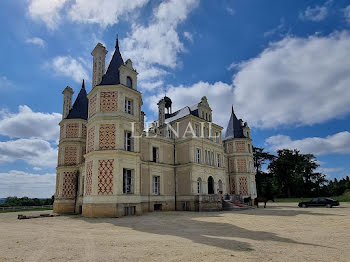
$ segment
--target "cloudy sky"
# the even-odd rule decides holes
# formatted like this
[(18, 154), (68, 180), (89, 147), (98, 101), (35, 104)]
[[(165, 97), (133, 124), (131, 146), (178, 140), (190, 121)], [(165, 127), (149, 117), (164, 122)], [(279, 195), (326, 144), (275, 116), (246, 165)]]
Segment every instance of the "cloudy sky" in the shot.
[(321, 170), (331, 178), (340, 178), (350, 173), (350, 0), (325, 1), (317, 0), (217, 0), (135, 0), (131, 1), (119, 0), (1, 0), (0, 5), (0, 62), (0, 197), (11, 195), (37, 197), (50, 197), (54, 192), (55, 170), (57, 155), (58, 123), (61, 119), (62, 103), (62, 91), (68, 84), (78, 93), (83, 78), (87, 81), (88, 92), (91, 88), (92, 59), (90, 52), (99, 41), (109, 49), (107, 60), (111, 58), (117, 33), (119, 35), (120, 47), (124, 60), (131, 58), (139, 74), (138, 89), (143, 92), (144, 102), (143, 108), (149, 121), (156, 118), (156, 102), (165, 92), (172, 98), (175, 109), (198, 102), (202, 96), (206, 95), (213, 110), (214, 121), (226, 128), (233, 103), (237, 116), (249, 122), (255, 146), (263, 147), (272, 152), (280, 148), (299, 148), (302, 152), (315, 154), (321, 164)]

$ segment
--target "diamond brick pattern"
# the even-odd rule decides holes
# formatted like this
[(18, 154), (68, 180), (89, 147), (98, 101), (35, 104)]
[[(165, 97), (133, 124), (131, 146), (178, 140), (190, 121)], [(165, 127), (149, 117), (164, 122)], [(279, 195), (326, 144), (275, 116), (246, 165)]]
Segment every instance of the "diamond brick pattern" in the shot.
[(113, 124), (101, 124), (99, 131), (99, 148), (102, 150), (114, 149), (115, 147), (115, 125)]
[(64, 164), (67, 165), (72, 165), (77, 164), (77, 147), (75, 146), (67, 146), (66, 148), (65, 146), (64, 157)]
[(241, 153), (247, 152), (246, 151), (246, 146), (245, 142), (239, 141), (238, 140), (235, 144), (236, 148), (236, 152)]
[(83, 124), (82, 127), (82, 138), (86, 138), (87, 134), (87, 129), (85, 124)]
[(86, 166), (86, 174), (85, 191), (85, 195), (91, 195), (92, 189), (92, 175), (93, 165), (93, 161), (89, 161)]
[(113, 112), (117, 111), (117, 102), (118, 96), (117, 92), (101, 92), (100, 97), (100, 108), (101, 112)]
[(108, 195), (113, 194), (113, 174), (114, 162), (113, 158), (108, 160), (99, 160), (98, 175), (98, 194), (101, 195)]
[(235, 180), (234, 178), (231, 178), (231, 194), (235, 194), (236, 193)]
[(67, 123), (66, 130), (66, 137), (69, 138), (77, 138), (79, 135), (79, 124), (77, 123), (69, 123), (68, 125)]
[(247, 172), (247, 167), (246, 160), (244, 159), (238, 159), (237, 162), (237, 166), (238, 172), (242, 173), (243, 172)]
[(86, 146), (83, 146), (82, 149), (82, 161), (85, 162), (85, 156), (84, 156), (86, 153)]
[(235, 171), (234, 167), (235, 169), (234, 160), (232, 157), (229, 161), (229, 172), (233, 172)]
[(56, 188), (55, 197), (58, 198), (59, 196), (59, 181), (60, 175), (58, 172), (56, 175)]
[(94, 151), (94, 144), (95, 128), (93, 127), (91, 127), (88, 132), (88, 140), (87, 153)]
[(60, 126), (60, 139), (63, 139), (64, 137), (64, 125)]
[(76, 172), (74, 171), (70, 172), (64, 172), (63, 174), (64, 180), (63, 178), (62, 196), (63, 198), (74, 199), (76, 192)]
[(248, 195), (248, 189), (247, 178), (245, 177), (240, 177), (239, 180), (239, 193), (242, 195)]
[(96, 112), (97, 108), (97, 95), (95, 94), (89, 101), (89, 117), (93, 116)]
[(232, 153), (233, 151), (233, 144), (234, 143), (230, 142), (228, 143), (227, 144), (227, 153)]

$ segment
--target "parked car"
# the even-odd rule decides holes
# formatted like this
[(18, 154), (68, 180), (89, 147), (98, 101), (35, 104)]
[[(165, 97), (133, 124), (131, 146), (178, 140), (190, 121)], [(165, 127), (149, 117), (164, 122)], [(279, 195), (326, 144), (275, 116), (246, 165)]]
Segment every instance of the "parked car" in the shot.
[(325, 206), (329, 208), (331, 208), (334, 206), (339, 206), (339, 201), (328, 198), (321, 197), (319, 198), (314, 198), (309, 201), (300, 202), (298, 205), (300, 207), (307, 208), (305, 207), (314, 206)]

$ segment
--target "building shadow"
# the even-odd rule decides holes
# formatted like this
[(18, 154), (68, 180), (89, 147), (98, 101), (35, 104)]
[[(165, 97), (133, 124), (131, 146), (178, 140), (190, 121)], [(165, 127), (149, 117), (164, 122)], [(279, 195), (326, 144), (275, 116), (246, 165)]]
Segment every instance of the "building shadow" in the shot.
[(196, 243), (207, 245), (234, 251), (250, 251), (254, 250), (251, 244), (247, 242), (236, 239), (242, 239), (258, 241), (271, 241), (291, 244), (294, 245), (301, 245), (325, 247), (320, 245), (296, 241), (288, 238), (281, 237), (276, 234), (271, 232), (250, 230), (229, 223), (209, 221), (203, 221), (203, 219), (219, 218), (224, 219), (223, 212), (198, 213), (198, 212), (173, 212), (152, 213), (148, 213), (142, 216), (138, 216), (117, 218), (87, 218), (79, 216), (71, 216), (72, 219), (78, 219), (90, 223), (109, 223), (119, 227), (124, 227), (141, 232), (162, 235), (168, 235), (188, 239)]

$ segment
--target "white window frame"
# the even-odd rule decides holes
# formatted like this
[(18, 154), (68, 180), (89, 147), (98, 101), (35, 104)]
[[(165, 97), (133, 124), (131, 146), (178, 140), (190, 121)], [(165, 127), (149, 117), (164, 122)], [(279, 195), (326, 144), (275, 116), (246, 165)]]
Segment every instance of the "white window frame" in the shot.
[(131, 114), (132, 116), (133, 112), (133, 100), (128, 98), (125, 98), (125, 111), (127, 114)]
[(199, 125), (197, 124), (195, 124), (195, 133), (196, 137), (199, 137), (200, 135)]
[(201, 162), (201, 149), (197, 148), (196, 149), (196, 163), (200, 164)]
[(202, 181), (199, 177), (197, 180), (197, 193), (200, 194), (202, 193)]
[[(123, 168), (123, 194), (134, 194), (134, 181), (133, 170), (129, 169), (127, 169)], [(129, 183), (130, 181), (130, 185)]]
[[(124, 149), (127, 151), (131, 152), (135, 151), (133, 149), (133, 143), (132, 132), (128, 131), (125, 131), (124, 134)], [(128, 139), (128, 134), (130, 134), (130, 136)]]
[(152, 191), (153, 195), (160, 195), (160, 176), (153, 176), (152, 179)]

